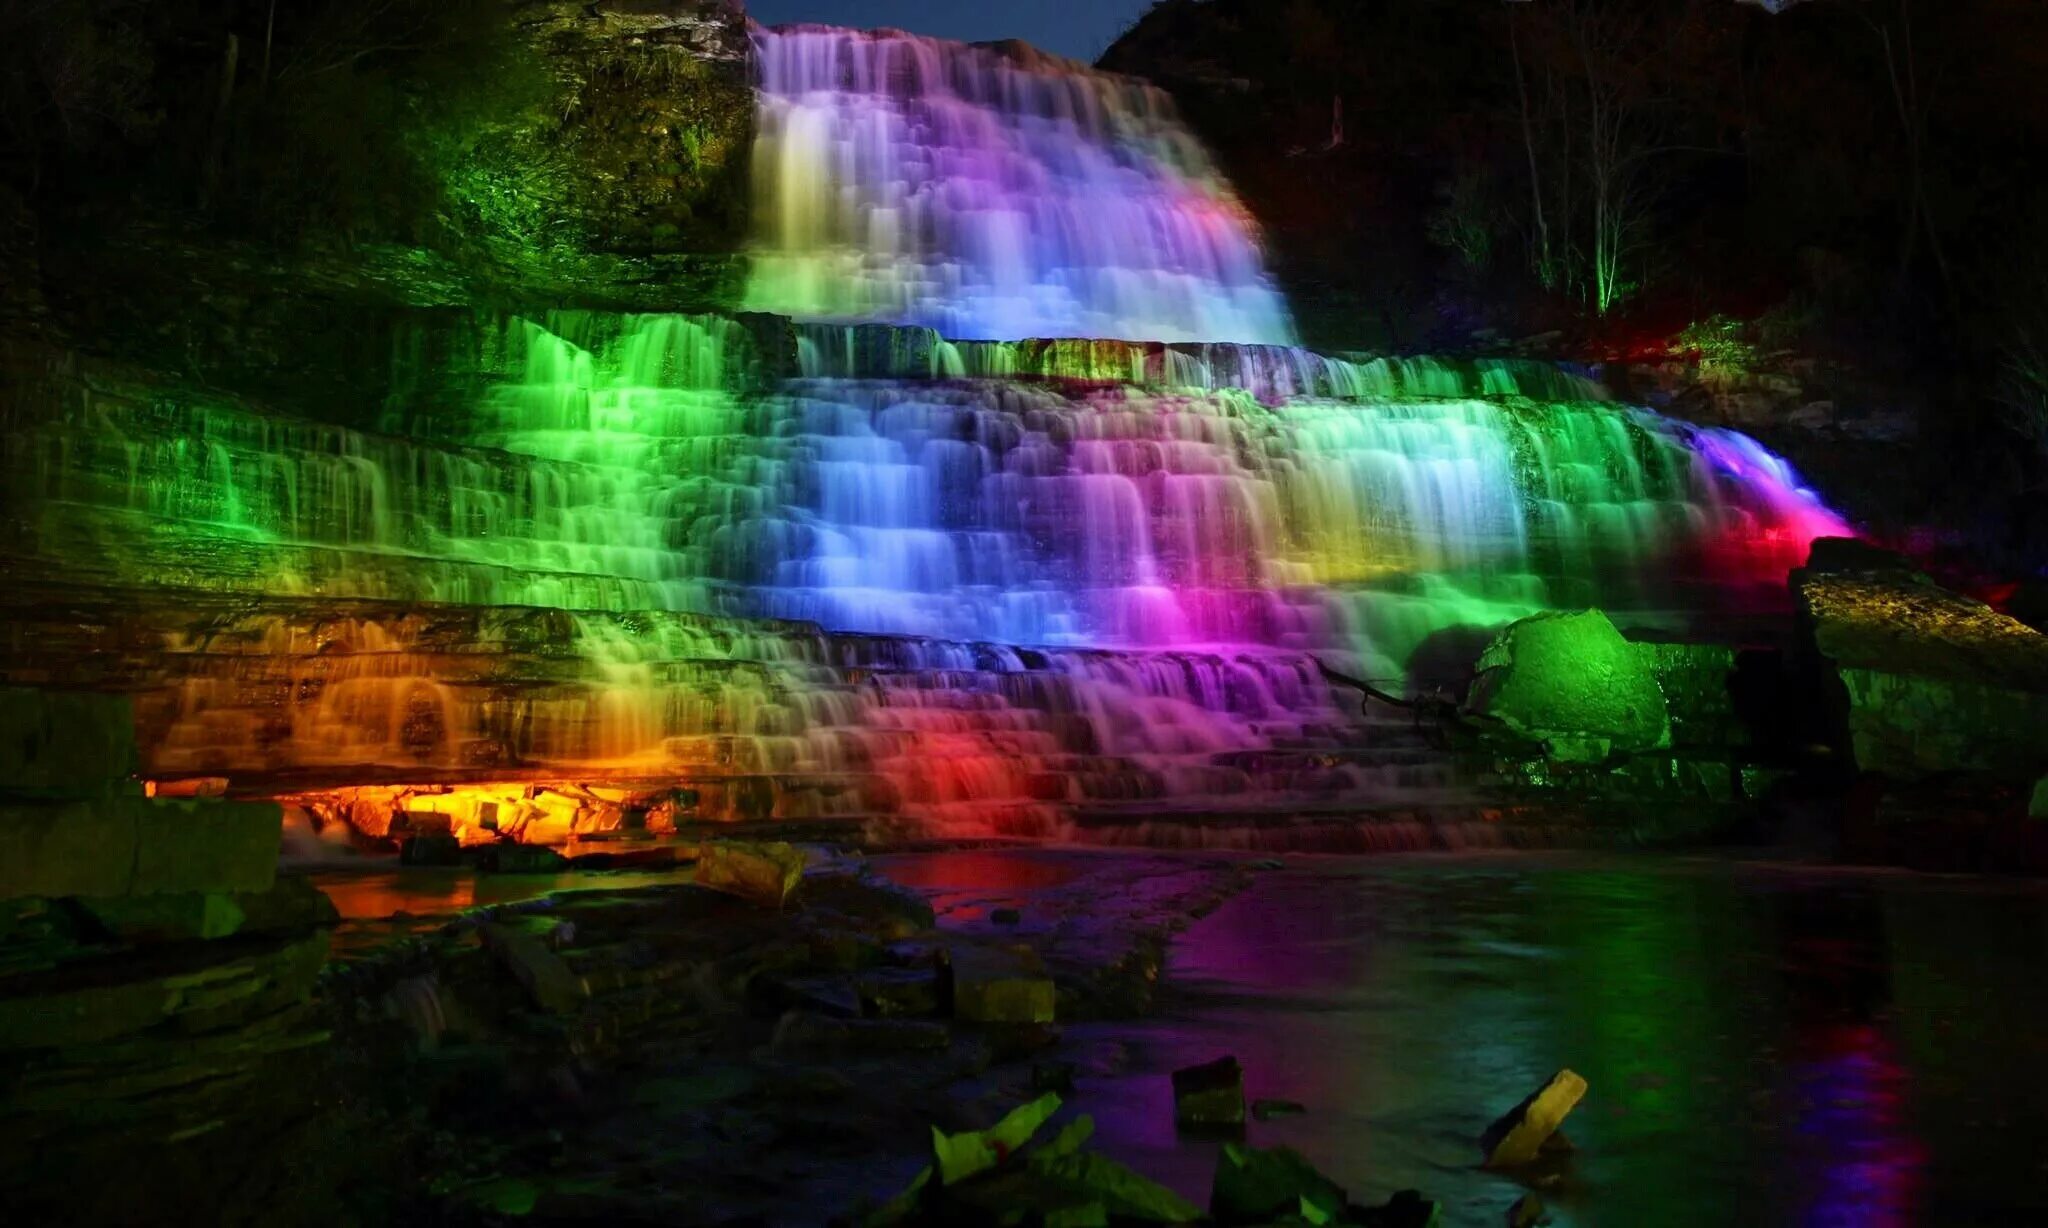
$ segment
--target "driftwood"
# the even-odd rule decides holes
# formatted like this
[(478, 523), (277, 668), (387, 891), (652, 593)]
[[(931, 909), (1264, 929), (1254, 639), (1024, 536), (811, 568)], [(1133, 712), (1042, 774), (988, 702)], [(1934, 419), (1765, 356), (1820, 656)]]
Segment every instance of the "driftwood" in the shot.
[(1365, 711), (1366, 705), (1375, 700), (1412, 713), (1418, 726), (1424, 718), (1432, 718), (1440, 725), (1471, 725), (1490, 719), (1463, 711), (1457, 702), (1440, 694), (1423, 695), (1412, 698), (1403, 698), (1382, 689), (1365, 680), (1355, 678), (1333, 669), (1311, 654), (1323, 676), (1331, 682), (1362, 692), (1366, 698), (1361, 704), (1361, 714)]

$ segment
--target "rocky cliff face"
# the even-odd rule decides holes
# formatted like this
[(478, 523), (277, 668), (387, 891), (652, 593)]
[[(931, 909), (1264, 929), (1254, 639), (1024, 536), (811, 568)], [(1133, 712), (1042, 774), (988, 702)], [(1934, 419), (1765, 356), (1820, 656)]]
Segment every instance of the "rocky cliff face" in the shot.
[(538, 255), (544, 268), (568, 272), (585, 261), (604, 274), (611, 294), (631, 299), (635, 287), (658, 281), (664, 304), (673, 307), (679, 292), (708, 305), (730, 299), (733, 259), (747, 229), (747, 181), (755, 112), (746, 18), (736, 0), (601, 0), (597, 3), (514, 0), (509, 17), (545, 66), (554, 86), (540, 106), (502, 118), (503, 142), (474, 141), (446, 175), (452, 210), (508, 264)]

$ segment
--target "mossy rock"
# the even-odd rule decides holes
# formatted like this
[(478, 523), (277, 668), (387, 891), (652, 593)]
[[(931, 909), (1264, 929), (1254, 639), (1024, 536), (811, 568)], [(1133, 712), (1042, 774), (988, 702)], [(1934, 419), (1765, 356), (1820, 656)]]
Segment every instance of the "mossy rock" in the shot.
[(1494, 720), (1516, 734), (1545, 744), (1554, 756), (1573, 761), (1598, 761), (1617, 751), (1632, 753), (1670, 745), (1670, 725), (1665, 699), (1650, 662), (1625, 639), (1602, 611), (1543, 612), (1508, 625), (1482, 654), (1467, 704), (1469, 711)]

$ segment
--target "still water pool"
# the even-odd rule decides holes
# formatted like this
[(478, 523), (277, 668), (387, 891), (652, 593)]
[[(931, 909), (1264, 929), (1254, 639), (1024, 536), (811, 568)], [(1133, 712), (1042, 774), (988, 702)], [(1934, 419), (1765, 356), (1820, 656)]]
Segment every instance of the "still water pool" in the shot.
[(2041, 884), (1783, 867), (1720, 860), (1519, 856), (1292, 861), (1193, 926), (1172, 952), (1170, 989), (1158, 1015), (1138, 1023), (1073, 1028), (1089, 1059), (1075, 1108), (1095, 1115), (1104, 1151), (1204, 1202), (1218, 1144), (1175, 1135), (1168, 1071), (1230, 1053), (1245, 1065), (1248, 1096), (1301, 1101), (1307, 1114), (1249, 1125), (1251, 1143), (1294, 1145), (1363, 1201), (1412, 1185), (1446, 1201), (1445, 1225), (1498, 1225), (1523, 1187), (1477, 1168), (1476, 1138), (1492, 1118), (1564, 1066), (1584, 1074), (1592, 1088), (1565, 1128), (1578, 1149), (1561, 1185), (1542, 1192), (1561, 1226), (2048, 1224), (2048, 892)]

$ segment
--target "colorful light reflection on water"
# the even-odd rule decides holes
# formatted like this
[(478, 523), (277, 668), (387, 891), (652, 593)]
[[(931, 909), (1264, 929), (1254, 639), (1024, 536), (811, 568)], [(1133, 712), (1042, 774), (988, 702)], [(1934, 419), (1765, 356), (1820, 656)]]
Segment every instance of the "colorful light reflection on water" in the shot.
[(1477, 1168), (1475, 1138), (1491, 1118), (1562, 1065), (1586, 1075), (1593, 1089), (1566, 1128), (1578, 1149), (1559, 1186), (1542, 1191), (1561, 1226), (1889, 1225), (2032, 1222), (2048, 1172), (2036, 1142), (2048, 1126), (2048, 1051), (2036, 1027), (2048, 988), (2017, 970), (2039, 963), (2048, 899), (2038, 888), (1665, 860), (1523, 856), (1297, 861), (1194, 925), (1176, 948), (1161, 1017), (1131, 1025), (1086, 1025), (1070, 1030), (1085, 1056), (1075, 1111), (1093, 1114), (1110, 1153), (1198, 1199), (1205, 1196), (1217, 1143), (1175, 1133), (1167, 1071), (1231, 1052), (1247, 1067), (1247, 1095), (1302, 1101), (1307, 1115), (1251, 1123), (1250, 1142), (1295, 1145), (1363, 1200), (1415, 1186), (1446, 1200), (1446, 1228), (1494, 1226), (1523, 1187)]

